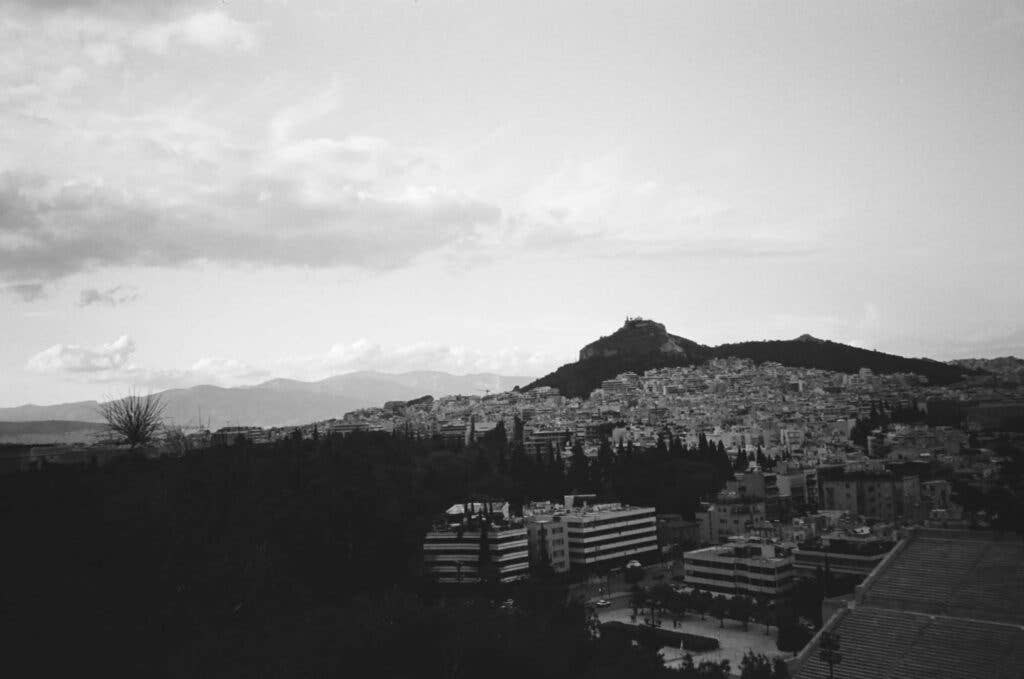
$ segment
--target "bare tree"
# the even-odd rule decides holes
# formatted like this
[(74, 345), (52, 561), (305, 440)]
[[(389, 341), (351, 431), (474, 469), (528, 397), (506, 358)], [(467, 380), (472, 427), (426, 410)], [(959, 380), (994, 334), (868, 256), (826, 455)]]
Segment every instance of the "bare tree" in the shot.
[(130, 394), (126, 397), (102, 403), (98, 406), (100, 415), (105, 419), (110, 430), (124, 438), (133, 450), (138, 446), (152, 443), (162, 427), (162, 417), (166, 405), (160, 397), (152, 394), (144, 396)]

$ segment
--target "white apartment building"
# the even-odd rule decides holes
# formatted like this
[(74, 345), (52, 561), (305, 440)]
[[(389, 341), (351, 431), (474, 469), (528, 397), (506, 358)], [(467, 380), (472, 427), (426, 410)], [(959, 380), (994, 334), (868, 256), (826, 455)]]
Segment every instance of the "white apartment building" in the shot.
[(530, 562), (535, 567), (547, 562), (555, 573), (565, 573), (570, 567), (568, 537), (567, 526), (562, 516), (540, 514), (527, 518), (526, 525), (528, 534)]
[(716, 592), (754, 596), (761, 594), (774, 598), (784, 594), (795, 586), (794, 558), (788, 546), (777, 545), (769, 541), (742, 540), (723, 545), (689, 551), (684, 554), (685, 585)]
[(612, 503), (598, 503), (580, 502), (581, 497), (567, 496), (565, 505), (534, 505), (526, 521), (534, 521), (543, 516), (556, 517), (566, 528), (569, 561), (571, 568), (583, 568), (605, 563), (618, 563), (657, 555), (658, 551), (656, 512), (654, 507), (635, 507), (616, 502)]
[(517, 517), (509, 517), (507, 503), (473, 503), (466, 505), (453, 505), (425, 536), (423, 550), (426, 572), (440, 583), (476, 583), (489, 574), (496, 581), (505, 583), (526, 578), (529, 574), (529, 558), (527, 530), (524, 521)]

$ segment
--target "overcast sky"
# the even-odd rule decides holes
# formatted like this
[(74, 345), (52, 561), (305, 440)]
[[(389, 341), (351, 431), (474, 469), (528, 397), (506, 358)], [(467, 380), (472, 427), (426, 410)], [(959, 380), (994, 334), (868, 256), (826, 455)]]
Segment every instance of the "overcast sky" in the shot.
[(277, 376), (311, 379), (362, 368), (540, 375), (575, 357), (579, 347), (636, 314), (660, 320), (673, 332), (703, 343), (796, 336), (805, 333), (896, 353), (942, 359), (1024, 353), (1024, 4), (1017, 2), (626, 3), (235, 0), (0, 0), (0, 405), (60, 402), (199, 383), (242, 384)]

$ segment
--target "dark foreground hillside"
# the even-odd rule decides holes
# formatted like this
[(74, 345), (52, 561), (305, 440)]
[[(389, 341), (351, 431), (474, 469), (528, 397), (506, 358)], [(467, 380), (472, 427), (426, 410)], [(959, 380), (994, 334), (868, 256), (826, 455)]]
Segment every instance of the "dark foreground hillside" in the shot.
[(0, 476), (0, 532), (5, 538), (0, 570), (0, 632), (4, 641), (4, 666), (27, 669), (14, 676), (277, 677), (649, 677), (663, 672), (653, 654), (594, 640), (585, 609), (568, 603), (560, 584), (549, 581), (520, 586), (512, 593), (520, 605), (512, 612), (494, 604), (511, 593), (484, 588), (456, 598), (444, 597), (419, 576), (420, 544), (433, 514), (470, 494), (522, 499), (551, 497), (580, 486), (617, 494), (628, 502), (657, 497), (660, 510), (690, 512), (695, 499), (723, 483), (712, 464), (688, 453), (605, 456), (591, 467), (566, 470), (552, 457), (531, 461), (498, 437), (462, 450), (445, 450), (437, 442), (355, 434), (345, 439), (296, 440), (195, 452), (178, 459), (123, 459), (101, 468), (55, 467)]

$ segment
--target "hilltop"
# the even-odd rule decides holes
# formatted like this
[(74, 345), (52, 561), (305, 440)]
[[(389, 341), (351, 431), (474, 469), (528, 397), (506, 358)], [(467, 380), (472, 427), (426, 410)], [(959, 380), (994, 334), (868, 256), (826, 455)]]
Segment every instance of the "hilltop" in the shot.
[(595, 358), (650, 356), (667, 357), (683, 361), (697, 361), (706, 359), (711, 349), (685, 338), (669, 334), (663, 324), (640, 318), (627, 318), (625, 324), (611, 335), (602, 337), (582, 348), (579, 355), (580, 362)]
[(737, 357), (751, 359), (756, 363), (775, 362), (788, 366), (814, 368), (850, 373), (866, 368), (878, 373), (915, 373), (926, 377), (933, 384), (947, 384), (961, 380), (965, 374), (975, 374), (974, 366), (953, 365), (922, 358), (908, 358), (821, 339), (806, 333), (792, 340), (765, 340), (726, 344), (712, 347), (669, 333), (663, 324), (651, 320), (630, 318), (616, 331), (581, 348), (579, 361), (562, 366), (553, 372), (527, 385), (525, 389), (547, 386), (556, 388), (566, 396), (585, 397), (605, 380), (627, 371), (642, 373), (648, 369), (702, 364), (713, 358)]

